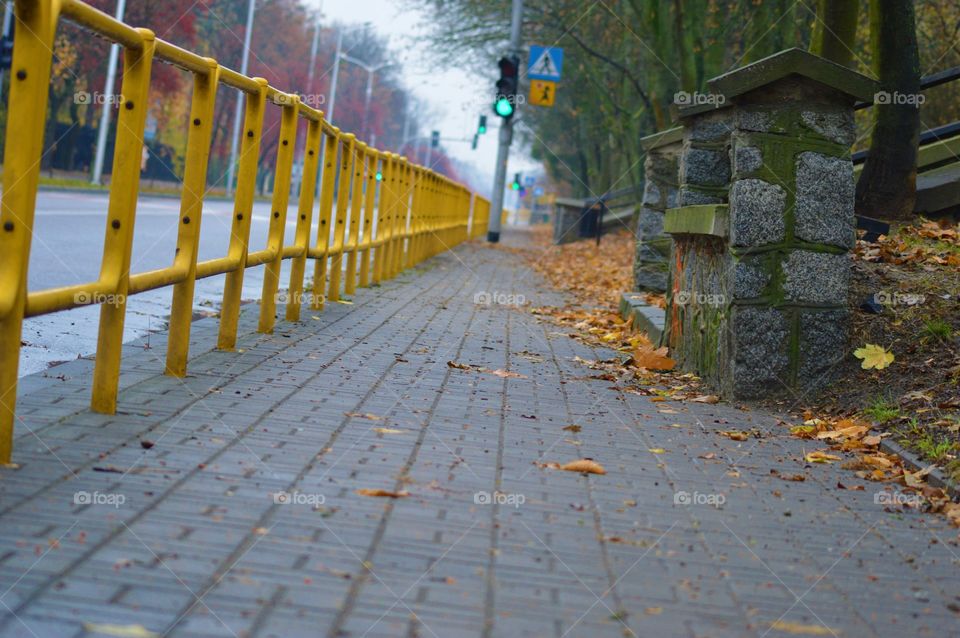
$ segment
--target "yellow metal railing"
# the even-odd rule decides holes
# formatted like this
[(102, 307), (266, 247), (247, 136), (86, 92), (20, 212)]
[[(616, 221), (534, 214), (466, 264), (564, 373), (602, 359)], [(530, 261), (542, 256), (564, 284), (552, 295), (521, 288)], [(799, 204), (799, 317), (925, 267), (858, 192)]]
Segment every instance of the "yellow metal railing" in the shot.
[[(443, 176), (398, 155), (372, 148), (326, 122), (323, 113), (302, 103), (298, 95), (279, 91), (260, 78), (247, 77), (156, 37), (151, 31), (129, 26), (78, 0), (15, 0), (15, 43), (11, 73), (0, 223), (0, 464), (11, 460), (23, 318), (69, 309), (93, 301), (102, 307), (92, 388), (91, 409), (110, 414), (116, 409), (127, 296), (171, 285), (173, 289), (165, 374), (186, 375), (195, 280), (226, 274), (217, 347), (232, 351), (236, 343), (244, 269), (265, 265), (258, 330), (267, 334), (274, 328), (281, 261), (292, 260), (285, 319), (298, 322), (303, 300), (321, 311), (325, 299), (338, 300), (341, 293), (391, 278), (399, 272), (484, 231), (489, 217), (489, 202)], [(67, 19), (123, 47), (122, 103), (119, 113), (100, 277), (95, 282), (31, 292), (26, 289), (54, 40), (60, 18)], [(129, 273), (152, 65), (159, 59), (192, 74), (194, 82), (180, 210), (177, 250), (171, 267), (134, 274)], [(199, 238), (217, 88), (222, 84), (239, 90), (245, 97), (245, 114), (231, 234), (226, 256), (198, 263)], [(248, 252), (261, 135), (268, 101), (282, 109), (267, 248)], [(301, 119), (307, 122), (303, 173), (293, 245), (283, 244), (298, 126)], [(316, 184), (320, 174), (318, 232), (311, 243)], [(307, 259), (314, 261), (313, 291), (303, 293)]]

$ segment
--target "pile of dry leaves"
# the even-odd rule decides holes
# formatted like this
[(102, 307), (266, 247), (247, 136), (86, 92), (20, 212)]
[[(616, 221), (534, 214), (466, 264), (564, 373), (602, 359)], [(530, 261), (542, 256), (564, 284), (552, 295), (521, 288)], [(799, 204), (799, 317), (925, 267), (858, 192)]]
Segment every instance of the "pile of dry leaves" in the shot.
[[(807, 412), (804, 424), (792, 426), (790, 430), (794, 436), (827, 446), (826, 450), (820, 449), (807, 452), (804, 458), (810, 463), (832, 463), (841, 461), (845, 458), (833, 452), (847, 453), (848, 460), (841, 466), (852, 471), (861, 479), (899, 486), (899, 493), (895, 498), (892, 493), (888, 505), (899, 507), (911, 507), (945, 514), (954, 524), (960, 526), (960, 504), (953, 503), (944, 489), (927, 484), (926, 478), (933, 468), (933, 464), (917, 471), (907, 469), (898, 455), (883, 452), (879, 448), (882, 441), (888, 434), (877, 434), (872, 431), (872, 424), (854, 418), (834, 419), (821, 419)], [(862, 490), (863, 486), (847, 487), (839, 483), (840, 488)], [(903, 494), (915, 498), (903, 498)]]
[[(667, 356), (667, 348), (655, 348), (646, 335), (632, 331), (628, 322), (621, 318), (618, 307), (621, 292), (631, 291), (634, 238), (628, 231), (606, 235), (599, 246), (590, 240), (557, 246), (551, 245), (547, 226), (535, 230), (535, 247), (525, 250), (530, 265), (555, 287), (572, 295), (580, 304), (563, 308), (551, 307), (532, 308), (531, 313), (548, 318), (559, 325), (575, 329), (571, 336), (624, 353), (627, 357), (602, 364), (611, 368), (610, 374), (637, 374), (642, 380), (649, 383), (655, 380), (649, 371), (671, 371), (676, 363)], [(648, 301), (661, 307), (665, 306), (663, 296), (649, 295)]]
[(921, 220), (918, 224), (903, 227), (890, 236), (881, 236), (877, 242), (858, 241), (855, 251), (856, 258), (869, 262), (882, 262), (896, 265), (909, 264), (925, 265), (931, 270), (943, 266), (955, 268), (960, 267), (960, 227), (934, 221)]

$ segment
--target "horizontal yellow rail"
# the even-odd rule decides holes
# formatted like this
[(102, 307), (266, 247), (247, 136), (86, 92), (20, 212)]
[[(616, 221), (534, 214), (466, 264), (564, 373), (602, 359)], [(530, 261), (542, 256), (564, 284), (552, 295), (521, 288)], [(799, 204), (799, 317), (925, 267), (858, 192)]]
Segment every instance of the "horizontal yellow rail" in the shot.
[[(168, 286), (173, 287), (165, 375), (186, 375), (196, 279), (226, 274), (217, 347), (227, 351), (235, 348), (244, 273), (247, 268), (265, 265), (258, 330), (269, 334), (275, 325), (281, 262), (291, 260), (285, 319), (298, 322), (303, 301), (320, 311), (326, 301), (387, 278), (484, 231), (490, 214), (490, 202), (471, 193), (466, 187), (398, 155), (372, 148), (326, 122), (323, 112), (303, 104), (297, 94), (280, 91), (261, 78), (250, 78), (156, 37), (151, 31), (129, 26), (79, 0), (15, 0), (15, 43), (11, 72), (0, 222), (0, 465), (11, 462), (22, 326), (24, 318), (96, 303), (102, 308), (92, 386), (91, 409), (108, 414), (116, 411), (127, 296)], [(119, 112), (101, 270), (95, 282), (29, 292), (27, 283), (55, 33), (63, 17), (123, 47), (122, 103)], [(194, 77), (175, 258), (169, 267), (142, 273), (129, 273), (152, 67), (157, 60), (173, 64)], [(245, 108), (230, 242), (225, 256), (198, 263), (198, 249), (217, 88), (224, 84), (245, 94)], [(275, 181), (266, 249), (248, 252), (263, 120), (269, 103), (281, 109), (280, 141), (276, 156)], [(283, 244), (299, 121), (307, 122), (301, 184), (293, 244)], [(307, 259), (314, 261), (313, 288), (309, 296), (303, 293)], [(316, 211), (318, 233), (310, 238)], [(319, 207), (314, 205), (319, 178)]]

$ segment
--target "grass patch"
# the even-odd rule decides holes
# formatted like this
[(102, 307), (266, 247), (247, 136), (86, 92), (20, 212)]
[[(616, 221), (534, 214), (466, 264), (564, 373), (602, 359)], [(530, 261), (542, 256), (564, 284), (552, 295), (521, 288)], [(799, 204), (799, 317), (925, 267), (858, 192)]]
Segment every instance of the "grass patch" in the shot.
[(960, 245), (945, 241), (927, 238), (906, 232), (902, 232), (896, 236), (906, 246), (911, 248), (918, 247), (943, 253), (954, 254), (960, 254)]
[(905, 447), (911, 447), (916, 450), (925, 458), (935, 462), (943, 461), (949, 457), (957, 448), (957, 443), (944, 439), (937, 439), (926, 431), (917, 438), (907, 438), (901, 439), (900, 443)]
[(948, 339), (952, 336), (953, 332), (952, 326), (941, 318), (936, 318), (927, 321), (924, 323), (923, 332), (924, 336), (940, 340), (944, 340)]
[(94, 184), (87, 180), (80, 179), (41, 177), (38, 182), (42, 186), (48, 186), (62, 188), (72, 188), (96, 191), (105, 191), (109, 189), (103, 185)]
[(884, 398), (878, 397), (868, 406), (862, 411), (864, 415), (868, 416), (874, 421), (881, 424), (900, 417), (901, 413), (899, 406), (890, 402)]

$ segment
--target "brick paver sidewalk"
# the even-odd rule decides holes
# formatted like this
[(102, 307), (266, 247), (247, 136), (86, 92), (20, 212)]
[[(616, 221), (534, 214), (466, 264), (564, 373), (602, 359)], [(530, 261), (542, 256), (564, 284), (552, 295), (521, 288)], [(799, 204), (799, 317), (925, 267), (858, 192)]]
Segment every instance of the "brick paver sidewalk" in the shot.
[[(22, 467), (0, 472), (0, 636), (136, 635), (129, 625), (172, 636), (503, 636), (944, 636), (960, 634), (957, 532), (933, 516), (888, 513), (875, 500), (878, 484), (851, 491), (861, 481), (836, 466), (805, 468), (801, 456), (810, 443), (788, 438), (772, 416), (721, 405), (662, 402), (623, 392), (574, 360), (611, 357), (571, 339), (523, 308), (478, 300), (562, 304), (515, 255), (473, 243), (435, 258), (414, 271), (294, 325), (281, 322), (273, 336), (255, 334), (253, 312), (245, 313), (241, 353), (213, 352), (215, 319), (197, 324), (191, 375), (184, 381), (161, 376), (163, 341), (129, 344), (125, 353), (120, 413), (107, 417), (86, 411), (91, 361), (79, 360), (23, 382), (15, 457)], [(607, 475), (580, 475), (537, 465), (591, 457), (606, 466)], [(755, 428), (776, 434), (739, 443), (716, 435), (714, 430)], [(448, 360), (513, 373), (508, 376), (449, 367)], [(360, 495), (357, 490), (408, 492), (398, 499)], [(804, 482), (785, 481), (772, 473), (805, 474)]]

